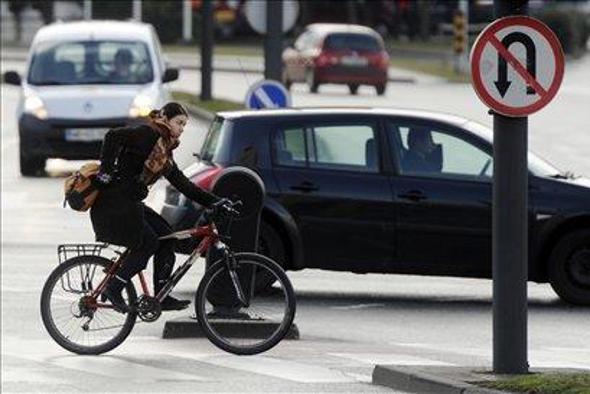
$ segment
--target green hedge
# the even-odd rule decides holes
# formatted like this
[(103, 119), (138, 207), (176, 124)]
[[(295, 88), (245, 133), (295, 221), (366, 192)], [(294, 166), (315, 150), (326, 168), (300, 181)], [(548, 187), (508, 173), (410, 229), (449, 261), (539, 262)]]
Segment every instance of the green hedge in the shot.
[(534, 16), (546, 23), (556, 34), (562, 45), (564, 52), (569, 55), (578, 56), (587, 50), (587, 42), (590, 36), (590, 15), (570, 10), (548, 9), (540, 12)]

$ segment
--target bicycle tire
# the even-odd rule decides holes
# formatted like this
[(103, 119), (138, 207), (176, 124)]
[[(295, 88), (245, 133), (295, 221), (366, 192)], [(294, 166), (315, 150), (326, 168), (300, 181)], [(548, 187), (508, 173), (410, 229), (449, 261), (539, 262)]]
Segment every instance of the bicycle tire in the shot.
[[(74, 353), (82, 355), (98, 355), (112, 350), (121, 344), (128, 336), (131, 332), (135, 324), (137, 313), (133, 310), (128, 312), (124, 322), (121, 326), (121, 330), (110, 340), (98, 346), (83, 346), (72, 342), (67, 339), (56, 326), (51, 311), (51, 296), (54, 289), (58, 284), (62, 276), (78, 265), (85, 264), (94, 264), (106, 269), (112, 262), (104, 257), (94, 256), (78, 256), (67, 260), (54, 269), (46, 281), (42, 291), (40, 303), (41, 314), (43, 323), (50, 336), (63, 348)], [(131, 306), (134, 304), (136, 299), (136, 292), (133, 284), (130, 280), (126, 286), (127, 295)]]
[(206, 336), (214, 345), (223, 350), (238, 355), (252, 355), (264, 352), (277, 345), (287, 334), (290, 330), (295, 317), (296, 309), (296, 300), (294, 291), (291, 283), (283, 269), (277, 263), (263, 255), (252, 253), (238, 253), (234, 255), (239, 268), (241, 260), (249, 261), (253, 261), (271, 271), (275, 274), (280, 285), (284, 288), (286, 299), (286, 311), (280, 329), (264, 341), (253, 346), (233, 346), (222, 338), (212, 328), (206, 313), (206, 303), (207, 303), (205, 291), (209, 282), (218, 275), (220, 271), (227, 270), (227, 267), (223, 261), (219, 260), (213, 264), (205, 273), (200, 282), (195, 298), (195, 309), (199, 324)]

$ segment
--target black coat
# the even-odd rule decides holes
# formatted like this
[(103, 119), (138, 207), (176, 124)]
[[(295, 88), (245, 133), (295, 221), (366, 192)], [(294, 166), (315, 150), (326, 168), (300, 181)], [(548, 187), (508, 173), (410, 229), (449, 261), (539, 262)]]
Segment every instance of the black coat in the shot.
[[(109, 185), (101, 190), (90, 212), (93, 227), (97, 241), (129, 247), (137, 246), (141, 239), (144, 217), (144, 205), (142, 201), (147, 195), (147, 186), (138, 180), (143, 170), (144, 163), (160, 135), (148, 125), (134, 127), (125, 127), (110, 130), (106, 135), (103, 143), (101, 155), (101, 171), (113, 175), (113, 179)], [(179, 169), (174, 162), (172, 166), (163, 174), (172, 185), (188, 198), (204, 206), (208, 206), (217, 201), (217, 197), (193, 184)]]

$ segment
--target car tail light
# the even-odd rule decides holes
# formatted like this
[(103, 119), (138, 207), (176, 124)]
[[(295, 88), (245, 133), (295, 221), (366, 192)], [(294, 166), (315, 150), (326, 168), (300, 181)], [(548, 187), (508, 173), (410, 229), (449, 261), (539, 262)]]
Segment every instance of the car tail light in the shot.
[(383, 51), (378, 53), (369, 55), (369, 58), (370, 64), (378, 68), (383, 69), (388, 69), (389, 65), (389, 57), (387, 53)]
[(315, 65), (319, 67), (322, 67), (337, 64), (339, 60), (337, 56), (328, 52), (324, 51), (323, 50), (315, 60)]
[(206, 190), (210, 190), (215, 177), (225, 168), (221, 167), (212, 167), (202, 172), (197, 175), (192, 179), (193, 183)]

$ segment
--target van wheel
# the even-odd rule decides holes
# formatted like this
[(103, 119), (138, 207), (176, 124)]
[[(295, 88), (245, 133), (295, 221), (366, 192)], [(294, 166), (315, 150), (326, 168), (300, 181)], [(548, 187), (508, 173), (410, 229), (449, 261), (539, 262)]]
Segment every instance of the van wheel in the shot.
[(548, 269), (550, 284), (559, 297), (565, 301), (573, 304), (586, 305), (590, 305), (590, 230), (579, 230), (570, 233), (561, 238), (553, 250), (549, 258)]
[(20, 171), (23, 176), (43, 176), (45, 173), (45, 167), (46, 159), (43, 157), (26, 154), (21, 147), (20, 152)]
[(350, 93), (350, 94), (355, 95), (359, 92), (358, 91), (359, 85), (357, 84), (350, 84), (348, 85)]

